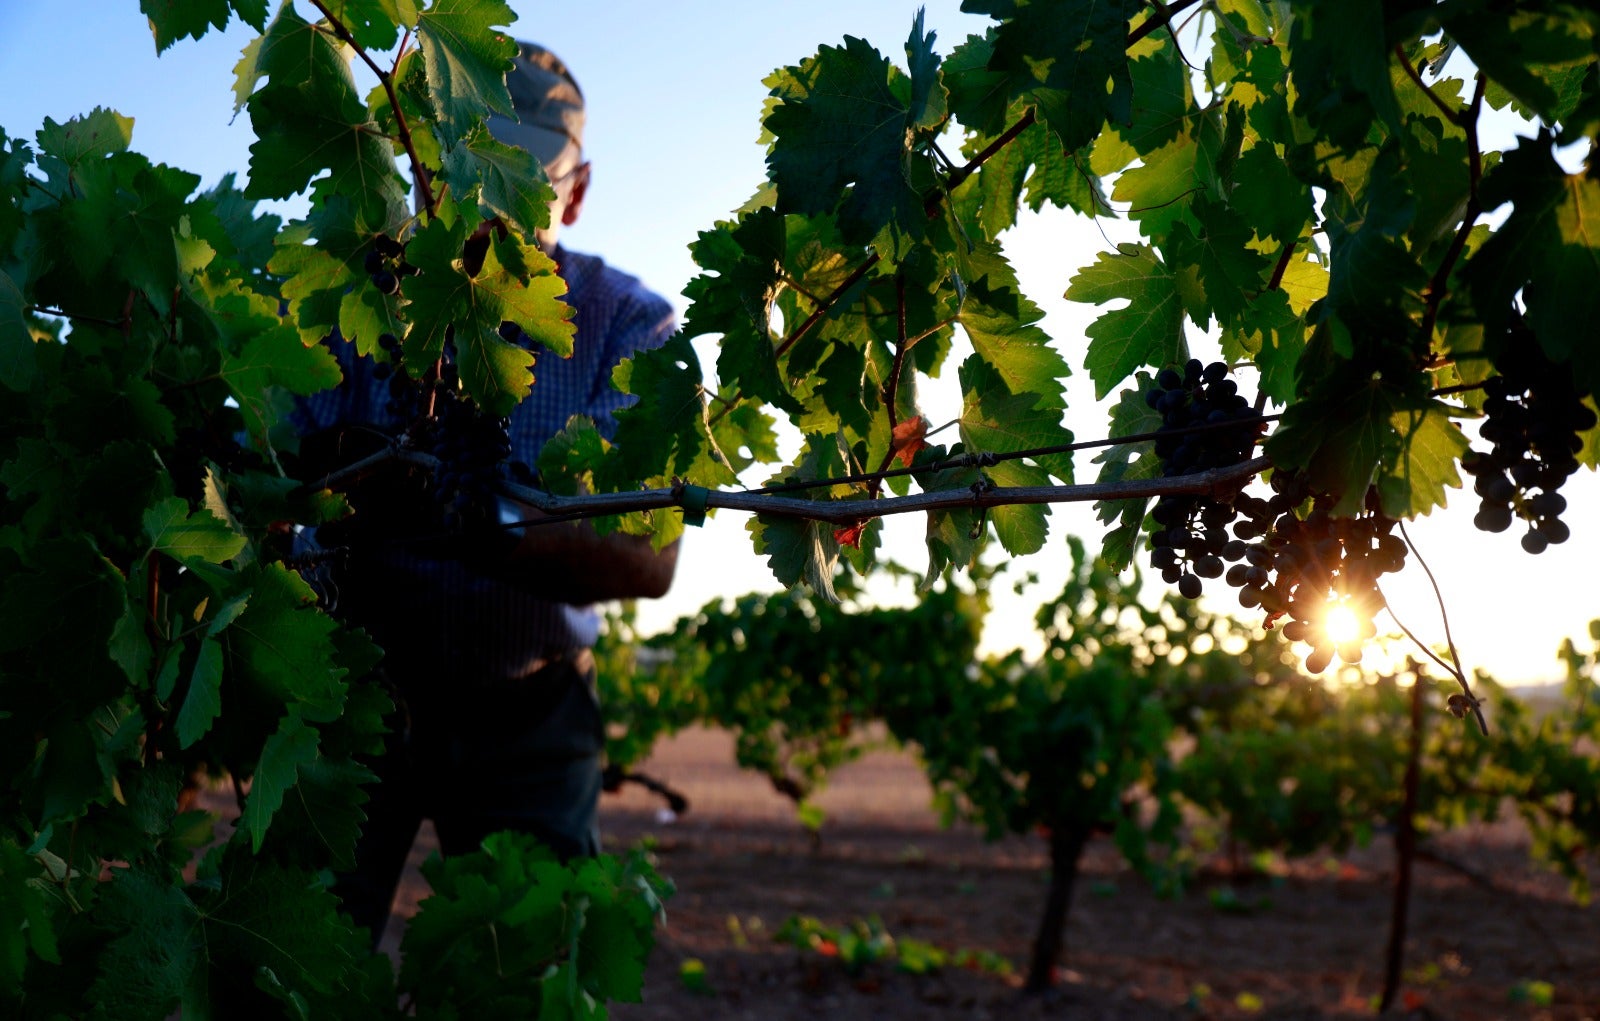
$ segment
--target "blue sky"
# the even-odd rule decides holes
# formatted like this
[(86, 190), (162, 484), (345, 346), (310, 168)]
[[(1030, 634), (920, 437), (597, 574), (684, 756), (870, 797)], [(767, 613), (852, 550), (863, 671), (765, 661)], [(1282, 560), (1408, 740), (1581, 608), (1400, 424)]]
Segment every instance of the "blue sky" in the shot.
[[(596, 2), (576, 4), (511, 3), (520, 16), (513, 33), (540, 41), (564, 57), (585, 91), (590, 118), (585, 142), (595, 173), (584, 217), (562, 235), (570, 247), (598, 253), (640, 277), (683, 309), (682, 288), (696, 272), (686, 249), (697, 233), (742, 204), (762, 179), (763, 151), (756, 143), (766, 75), (848, 35), (863, 37), (899, 64), (917, 5), (886, 0), (779, 2)], [(176, 44), (158, 59), (137, 0), (0, 0), (0, 126), (10, 135), (30, 138), (47, 116), (61, 121), (103, 104), (135, 119), (134, 147), (155, 159), (198, 173), (208, 186), (230, 169), (245, 177), (252, 137), (247, 117), (233, 118), (232, 68), (251, 33), (237, 22), (226, 32)], [(1600, 480), (1586, 471), (1567, 485), (1572, 541), (1537, 558), (1521, 553), (1513, 534), (1483, 535), (1470, 525), (1475, 503), (1467, 493), (1452, 494), (1451, 507), (1413, 525), (1410, 531), (1440, 581), (1462, 655), (1505, 680), (1530, 681), (1556, 676), (1556, 643), (1600, 614), (1600, 593), (1591, 579), (1600, 563)], [(1026, 290), (1048, 313), (1044, 326), (1073, 358), (1096, 311), (1061, 298), (1071, 275), (1111, 242), (1135, 237), (1124, 225), (1047, 212), (1027, 219), (1004, 239)], [(640, 607), (647, 628), (663, 627), (713, 598), (776, 586), (745, 536), (745, 516), (723, 513), (686, 538), (677, 583), (668, 598)], [(997, 649), (1025, 642), (1033, 601), (1058, 589), (1066, 553), (1063, 541), (1017, 565), (1041, 575), (1040, 587), (1023, 597), (996, 591), (998, 610), (986, 644)], [(1430, 641), (1444, 636), (1427, 577), (1413, 564), (1385, 590), (1409, 628)], [(986, 21), (960, 12), (957, 0), (926, 3), (926, 22), (941, 54)], [(1069, 424), (1081, 439), (1105, 434), (1105, 419), (1084, 382), (1072, 380)], [(904, 560), (920, 567), (921, 521), (903, 517), (889, 522), (889, 544)], [(1087, 507), (1062, 507), (1052, 515), (1054, 536), (1069, 530), (1094, 542), (1101, 531)], [(935, 424), (952, 417), (959, 401), (945, 378), (925, 394)], [(914, 598), (901, 589), (882, 593), (889, 602)], [(1093, 478), (1085, 460), (1079, 477)]]

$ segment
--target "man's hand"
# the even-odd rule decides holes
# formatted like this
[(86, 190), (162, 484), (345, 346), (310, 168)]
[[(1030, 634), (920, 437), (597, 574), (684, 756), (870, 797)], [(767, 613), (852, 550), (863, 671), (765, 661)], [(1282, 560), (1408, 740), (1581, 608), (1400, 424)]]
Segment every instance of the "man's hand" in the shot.
[[(538, 597), (557, 602), (583, 604), (621, 599), (659, 598), (668, 592), (675, 572), (678, 547), (676, 542), (657, 552), (648, 537), (614, 532), (601, 537), (587, 521), (563, 521), (496, 530), (499, 534), (479, 535), (470, 544), (469, 562), (476, 569)], [(534, 508), (509, 501), (500, 502), (501, 522), (536, 521), (543, 515)]]

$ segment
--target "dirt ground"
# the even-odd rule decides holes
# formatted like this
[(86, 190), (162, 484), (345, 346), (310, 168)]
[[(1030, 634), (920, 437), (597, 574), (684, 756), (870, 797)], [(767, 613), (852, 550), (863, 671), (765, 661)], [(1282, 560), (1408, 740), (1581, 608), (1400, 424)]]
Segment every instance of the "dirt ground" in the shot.
[[(602, 802), (602, 824), (610, 851), (647, 841), (677, 889), (649, 965), (642, 1004), (613, 1006), (618, 1021), (745, 1019), (1073, 1019), (1350, 1018), (1370, 1016), (1380, 984), (1390, 905), (1392, 853), (1388, 840), (1338, 859), (1327, 856), (1236, 877), (1219, 863), (1203, 869), (1184, 898), (1164, 901), (1123, 867), (1108, 840), (1091, 844), (1073, 901), (1060, 983), (1048, 997), (1024, 996), (1019, 987), (1047, 885), (1044, 841), (1013, 837), (991, 845), (970, 829), (940, 829), (922, 773), (905, 755), (879, 752), (839, 773), (820, 801), (829, 816), (817, 843), (799, 826), (787, 801), (733, 765), (731, 738), (699, 730), (666, 743), (644, 770), (687, 795), (692, 807), (676, 821), (661, 817), (662, 801), (632, 786)], [(1600, 1019), (1600, 908), (1575, 905), (1562, 879), (1530, 867), (1519, 827), (1508, 824), (1452, 835), (1435, 846), (1444, 856), (1477, 872), (1476, 881), (1438, 863), (1417, 865), (1401, 1017), (1446, 1019)], [(993, 951), (1012, 961), (1014, 973), (954, 967), (916, 976), (879, 961), (852, 976), (839, 960), (777, 940), (778, 929), (792, 915), (813, 915), (831, 927), (875, 917), (892, 937), (925, 941), (951, 953), (963, 948)], [(409, 913), (426, 887), (415, 875), (401, 891), (399, 913)], [(684, 980), (685, 962), (704, 965), (702, 991)], [(426, 827), (413, 858), (431, 850)], [(401, 924), (397, 916), (386, 943), (393, 947)]]

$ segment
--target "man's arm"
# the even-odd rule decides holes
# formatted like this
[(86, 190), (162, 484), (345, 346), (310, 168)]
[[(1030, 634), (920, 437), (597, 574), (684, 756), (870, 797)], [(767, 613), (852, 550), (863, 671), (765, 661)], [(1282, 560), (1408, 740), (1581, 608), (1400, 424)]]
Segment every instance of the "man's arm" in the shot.
[[(657, 552), (652, 546), (650, 537), (613, 532), (601, 537), (587, 521), (566, 521), (528, 526), (511, 532), (516, 545), (496, 544), (501, 552), (474, 566), (537, 597), (565, 603), (578, 604), (637, 598), (659, 598), (668, 592), (674, 575), (678, 550), (676, 541)], [(512, 503), (518, 521), (538, 519), (538, 511)]]

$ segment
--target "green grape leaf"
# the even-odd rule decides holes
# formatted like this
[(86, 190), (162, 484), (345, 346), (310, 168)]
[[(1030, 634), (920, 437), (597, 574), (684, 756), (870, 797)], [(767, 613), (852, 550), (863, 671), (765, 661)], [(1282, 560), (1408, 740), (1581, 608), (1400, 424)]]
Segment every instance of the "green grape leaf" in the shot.
[(924, 29), (924, 10), (919, 8), (914, 18), (912, 30), (905, 45), (911, 84), (907, 115), (907, 125), (922, 131), (937, 132), (948, 118), (948, 101), (947, 92), (939, 77), (939, 58), (933, 49), (936, 33)]
[[(1101, 555), (1113, 571), (1121, 571), (1131, 563), (1140, 537), (1148, 498), (1097, 501), (1095, 505), (1098, 519), (1113, 526), (1103, 539)], [(1102, 466), (1096, 480), (1097, 484), (1111, 484), (1162, 477), (1162, 465), (1155, 453), (1153, 440), (1125, 443), (1107, 447), (1092, 459)], [(1134, 375), (1135, 386), (1123, 390), (1111, 412), (1110, 435), (1115, 438), (1157, 431), (1163, 423), (1162, 416), (1145, 401), (1145, 393), (1154, 386), (1153, 376), (1140, 371)]]
[(279, 808), (272, 817), (271, 840), (292, 849), (288, 860), (311, 867), (330, 867), (336, 870), (355, 869), (355, 849), (366, 815), (362, 808), (370, 799), (361, 786), (377, 781), (377, 776), (366, 766), (352, 759), (329, 757), (325, 737), (321, 753), (310, 759), (298, 761), (293, 785), (286, 792)]
[(538, 159), (523, 149), (500, 142), (489, 133), (486, 127), (479, 126), (472, 129), (461, 143), (443, 156), (443, 178), (460, 194), (477, 193), (480, 206), (486, 217), (498, 217), (512, 232), (530, 237), (539, 229), (549, 226), (551, 202), (555, 194)]
[(719, 334), (717, 371), (722, 382), (752, 396), (797, 414), (803, 410), (784, 383), (770, 326), (777, 292), (784, 279), (785, 218), (767, 207), (744, 214), (736, 223), (719, 223), (712, 231), (702, 232), (689, 249), (703, 272), (688, 283), (683, 293), (691, 302), (680, 332), (686, 339)]
[(1177, 281), (1171, 269), (1147, 246), (1126, 245), (1118, 254), (1102, 253), (1094, 264), (1083, 269), (1073, 278), (1065, 295), (1070, 300), (1099, 304), (1118, 299), (1128, 299), (1128, 306), (1103, 313), (1087, 330), (1090, 341), (1085, 361), (1095, 385), (1097, 399), (1104, 399), (1114, 387), (1141, 365), (1162, 366), (1187, 361), (1187, 347), (1182, 324), (1184, 312)]
[(1486, 325), (1503, 330), (1508, 325), (1514, 299), (1520, 290), (1526, 303), (1528, 322), (1552, 361), (1569, 363), (1581, 389), (1592, 392), (1600, 388), (1600, 348), (1593, 343), (1589, 326), (1600, 319), (1600, 237), (1594, 226), (1600, 219), (1600, 183), (1581, 174), (1568, 176), (1553, 158), (1549, 136), (1522, 140), (1483, 181), (1482, 196), (1486, 210), (1510, 201), (1514, 207), (1502, 226), (1471, 256), (1460, 272)]
[(650, 906), (623, 883), (623, 866), (613, 857), (584, 860), (577, 867), (573, 890), (587, 898), (579, 940), (578, 971), (584, 984), (595, 998), (603, 1001), (641, 1002), (646, 958), (653, 943), (653, 913)]
[(1297, 96), (1296, 113), (1306, 118), (1334, 146), (1347, 149), (1360, 148), (1375, 118), (1394, 131), (1400, 129), (1401, 117), (1390, 74), (1391, 43), (1387, 36), (1383, 0), (1326, 0), (1298, 6), (1289, 25), (1289, 47)]
[(847, 242), (866, 242), (890, 224), (909, 237), (922, 237), (926, 222), (922, 200), (907, 180), (910, 83), (879, 52), (861, 39), (847, 36), (843, 47), (822, 46), (815, 56), (776, 72), (765, 80), (777, 102), (768, 110), (763, 124), (774, 137), (767, 159), (770, 177), (777, 189), (777, 211), (810, 215), (831, 212), (842, 194), (847, 194), (839, 211), (839, 223)]
[(1565, 119), (1575, 105), (1575, 96), (1557, 88), (1563, 70), (1576, 69), (1580, 75), (1595, 59), (1594, 41), (1595, 27), (1591, 22), (1552, 10), (1519, 9), (1520, 4), (1504, 8), (1491, 4), (1474, 4), (1448, 11), (1441, 20), (1446, 32), (1496, 86), (1514, 96), (1525, 108), (1548, 124)]
[(791, 586), (804, 582), (821, 598), (832, 604), (839, 601), (832, 583), (840, 554), (838, 541), (833, 536), (831, 526), (815, 521), (759, 515), (752, 517), (745, 527), (751, 534), (756, 554), (767, 556), (769, 566), (780, 583)]
[(365, 964), (370, 959), (367, 933), (358, 934), (324, 879), (309, 870), (285, 867), (244, 853), (236, 842), (224, 857), (217, 882), (190, 888), (205, 920), (202, 936), (210, 974), (205, 977), (213, 988), (248, 974), (259, 987), (274, 994), (303, 1017), (337, 1016), (347, 1011), (356, 1016), (377, 1016), (395, 1002), (393, 982), (387, 970), (376, 972)]
[(616, 454), (602, 479), (608, 491), (635, 486), (640, 480), (662, 474), (680, 477), (693, 484), (712, 487), (731, 483), (735, 478), (728, 460), (713, 441), (701, 369), (694, 347), (680, 332), (667, 340), (660, 348), (641, 352), (617, 365), (612, 381), (619, 390), (640, 397), (634, 406), (617, 411)]
[(1351, 516), (1361, 511), (1368, 488), (1375, 481), (1381, 464), (1396, 464), (1402, 452), (1402, 441), (1393, 424), (1394, 417), (1409, 401), (1391, 382), (1365, 374), (1352, 362), (1336, 362), (1331, 370), (1317, 378), (1314, 389), (1286, 409), (1278, 427), (1265, 443), (1265, 450), (1275, 467), (1306, 470), (1312, 490), (1332, 494), (1338, 498), (1332, 513)]
[(1222, 325), (1236, 322), (1248, 305), (1250, 297), (1261, 290), (1270, 264), (1265, 256), (1251, 248), (1252, 228), (1242, 217), (1229, 208), (1201, 198), (1191, 206), (1199, 227), (1198, 233), (1182, 222), (1175, 225), (1167, 251), (1169, 265), (1192, 268), (1197, 277), (1201, 293), (1190, 300), (1189, 316), (1198, 325), (1205, 328), (1212, 313)]
[(322, 0), (322, 7), (326, 13), (349, 31), (356, 44), (369, 51), (387, 51), (395, 46), (401, 24), (414, 28), (416, 15), (408, 0)]
[(37, 364), (36, 343), (24, 309), (28, 303), (10, 276), (0, 271), (0, 383), (13, 392), (21, 393), (30, 390), (37, 376)]
[(335, 662), (335, 621), (316, 607), (316, 595), (299, 575), (276, 563), (262, 568), (254, 579), (254, 594), (246, 608), (226, 631), (232, 678), (296, 708), (308, 721), (327, 722), (340, 716), (346, 691), (345, 670)]
[(90, 163), (103, 157), (126, 152), (131, 141), (133, 119), (97, 106), (89, 115), (71, 118), (62, 125), (47, 117), (36, 136), (41, 154), (41, 167), (48, 168), (52, 159), (64, 165), (69, 172), (77, 173)]
[(307, 395), (337, 386), (342, 380), (341, 370), (332, 352), (320, 344), (308, 347), (301, 342), (294, 329), (286, 324), (274, 322), (273, 326), (255, 333), (237, 354), (225, 354), (220, 373), (238, 404), (247, 429), (254, 436), (264, 436), (276, 418), (272, 393), (273, 387), (281, 387), (291, 393)]
[(247, 539), (207, 511), (200, 510), (190, 513), (187, 501), (178, 497), (171, 497), (148, 509), (143, 516), (144, 531), (152, 551), (164, 553), (178, 560), (221, 564), (240, 554), (247, 544)]
[(453, 338), (460, 375), (467, 392), (490, 414), (505, 415), (525, 396), (533, 382), (534, 353), (498, 334), (502, 321), (514, 322), (528, 337), (562, 357), (570, 356), (575, 326), (570, 322), (571, 308), (558, 298), (567, 290), (552, 261), (539, 250), (508, 236), (489, 245), (480, 272), (469, 276), (461, 255), (467, 236), (467, 226), (458, 220), (454, 227), (437, 218), (416, 233), (407, 247), (407, 259), (422, 271), (406, 283), (413, 328), (404, 341), (405, 360), (413, 364), (429, 364), (441, 357), (447, 338)]
[(389, 140), (377, 130), (355, 86), (339, 40), (300, 18), (291, 3), (282, 6), (259, 46), (247, 49), (237, 69), (236, 94), (245, 98), (258, 140), (251, 147), (250, 181), (245, 194), (251, 198), (287, 198), (305, 189), (324, 170), (329, 175), (319, 181), (319, 189), (342, 196), (381, 219), (404, 210), (405, 196)]
[(221, 644), (215, 638), (207, 637), (201, 643), (190, 678), (188, 689), (177, 718), (176, 731), (180, 748), (189, 748), (210, 730), (212, 723), (221, 711), (221, 689), (224, 666), (224, 653)]
[(1059, 406), (1064, 387), (1062, 380), (1071, 373), (1070, 363), (1051, 345), (1049, 336), (1038, 326), (1044, 312), (1021, 292), (1014, 271), (994, 243), (978, 243), (966, 256), (963, 279), (965, 289), (956, 319), (966, 333), (976, 352), (1001, 375), (1011, 393), (1033, 393)]
[(1128, 66), (1132, 87), (1132, 117), (1126, 127), (1116, 126), (1109, 130), (1141, 156), (1177, 140), (1185, 132), (1193, 101), (1188, 72), (1176, 47), (1167, 40), (1157, 53), (1131, 61)]
[(285, 795), (296, 783), (300, 770), (317, 760), (319, 735), (315, 728), (311, 727), (298, 715), (291, 714), (285, 716), (277, 729), (267, 738), (251, 779), (251, 785), (239, 823), (241, 831), (249, 835), (253, 849), (259, 853), (273, 817), (282, 805)]
[(201, 976), (205, 966), (205, 930), (195, 906), (181, 888), (144, 869), (115, 868), (100, 895), (93, 917), (110, 935), (94, 981), (87, 990), (87, 999), (106, 1017), (163, 1017), (180, 1009), (202, 1011), (209, 998)]
[(1460, 478), (1456, 466), (1469, 444), (1461, 429), (1451, 420), (1448, 407), (1440, 402), (1431, 402), (1420, 408), (1401, 408), (1390, 421), (1400, 440), (1400, 456), (1381, 467), (1376, 481), (1385, 514), (1398, 520), (1430, 513), (1433, 508), (1446, 505), (1446, 487), (1460, 487)]
[(146, 15), (159, 54), (183, 38), (201, 39), (211, 28), (225, 29), (233, 12), (237, 12), (240, 18), (259, 32), (265, 25), (267, 0), (140, 0), (140, 11)]
[(1241, 154), (1234, 170), (1234, 188), (1229, 200), (1232, 206), (1263, 240), (1272, 239), (1283, 245), (1294, 244), (1313, 213), (1313, 198), (1310, 188), (1295, 177), (1271, 144), (1259, 143)]
[(1221, 338), (1224, 355), (1231, 361), (1249, 359), (1260, 372), (1259, 389), (1276, 402), (1287, 404), (1295, 395), (1296, 371), (1301, 354), (1305, 349), (1305, 321), (1293, 308), (1289, 294), (1281, 288), (1262, 292), (1254, 297), (1237, 323), (1223, 330)]
[[(1062, 423), (1060, 406), (1033, 393), (1012, 394), (1005, 386), (999, 374), (978, 355), (972, 355), (961, 365), (958, 375), (964, 397), (959, 427), (963, 443), (968, 451), (1001, 454), (1044, 448), (1063, 447), (1072, 443), (1072, 434)], [(1032, 459), (1041, 467), (1064, 482), (1072, 482), (1072, 468), (1070, 452), (1060, 452), (1035, 455)]]
[(475, 123), (492, 113), (516, 118), (505, 80), (506, 73), (511, 70), (518, 46), (510, 35), (495, 28), (508, 25), (517, 18), (509, 6), (499, 0), (440, 0), (421, 13), (417, 19), (416, 32), (425, 63), (428, 87), (435, 104), (439, 122), (459, 137), (466, 135)]
[[(989, 509), (988, 517), (1001, 544), (1008, 553), (1018, 556), (1036, 552), (1043, 548), (1048, 537), (1049, 505), (1036, 503), (1020, 503), (997, 506)], [(1017, 460), (1003, 462), (984, 468), (985, 473), (996, 485), (1008, 487), (1044, 487), (1051, 484), (1051, 479), (1045, 471)]]
[(1007, 74), (1013, 80), (1012, 93), (1036, 104), (1041, 117), (1067, 151), (1076, 151), (1096, 136), (1107, 119), (1125, 125), (1132, 117), (1133, 88), (1126, 53), (1129, 17), (1139, 5), (1129, 0), (1066, 0), (1052, 3), (1039, 0), (967, 0), (962, 9), (988, 15), (999, 22), (987, 68)]

